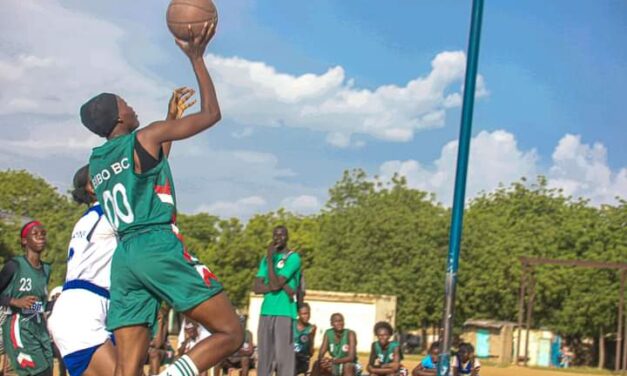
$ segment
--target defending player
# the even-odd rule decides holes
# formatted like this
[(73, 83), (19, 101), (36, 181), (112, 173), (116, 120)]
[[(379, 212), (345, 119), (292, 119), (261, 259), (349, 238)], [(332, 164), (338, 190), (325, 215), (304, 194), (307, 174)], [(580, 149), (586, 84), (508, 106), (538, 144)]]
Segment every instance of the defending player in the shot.
[(51, 346), (51, 340), (46, 327), (44, 313), (47, 302), (47, 287), (50, 276), (50, 265), (41, 261), (41, 255), (45, 249), (47, 232), (43, 225), (37, 221), (31, 221), (24, 225), (20, 232), (22, 248), (26, 251), (24, 255), (14, 257), (6, 263), (0, 274), (0, 291), (4, 292), (0, 300), (1, 304), (10, 308), (6, 319), (2, 326), (2, 333), (7, 355), (15, 372), (20, 376), (34, 375), (51, 376), (53, 371), (53, 354)]
[(116, 361), (115, 351), (105, 324), (109, 302), (110, 261), (117, 244), (116, 234), (104, 215), (101, 207), (95, 199), (93, 188), (89, 180), (88, 165), (82, 167), (75, 173), (73, 181), (74, 188), (72, 195), (76, 202), (87, 205), (88, 209), (74, 226), (68, 249), (66, 280), (63, 287), (63, 291), (56, 301), (52, 314), (49, 319), (48, 327), (71, 376), (90, 375), (113, 375)]
[(190, 60), (198, 81), (201, 100), (200, 112), (173, 121), (157, 121), (135, 132), (139, 125), (136, 113), (117, 95), (102, 93), (81, 106), (81, 119), (84, 125), (94, 133), (107, 138), (107, 142), (93, 150), (89, 168), (95, 191), (107, 217), (119, 234), (119, 243), (112, 260), (111, 275), (111, 297), (107, 328), (114, 331), (118, 358), (115, 374), (134, 376), (140, 373), (150, 341), (150, 330), (154, 325), (161, 300), (210, 330), (212, 334), (161, 373), (173, 376), (194, 376), (216, 364), (239, 348), (243, 340), (243, 332), (235, 311), (214, 274), (188, 253), (174, 224), (176, 215), (174, 184), (167, 159), (163, 156), (165, 143), (190, 137), (214, 125), (221, 117), (214, 87), (203, 59), (203, 54), (214, 30), (213, 25), (205, 24), (201, 33), (195, 36), (189, 27), (189, 42), (175, 41)]

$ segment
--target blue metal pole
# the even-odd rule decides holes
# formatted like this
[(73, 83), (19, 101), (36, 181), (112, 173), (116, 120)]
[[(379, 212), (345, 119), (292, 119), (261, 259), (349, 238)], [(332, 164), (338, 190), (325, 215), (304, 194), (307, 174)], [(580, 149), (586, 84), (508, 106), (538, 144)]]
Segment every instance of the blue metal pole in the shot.
[(450, 355), (452, 331), (454, 323), (455, 297), (460, 247), (462, 232), (466, 183), (472, 123), (480, 40), (483, 6), (483, 0), (473, 0), (471, 24), (467, 56), (463, 103), (462, 110), (455, 185), (450, 234), (449, 239), (449, 251), (445, 284), (445, 291), (446, 295), (443, 322), (443, 332), (441, 336), (441, 352), (438, 367), (438, 376), (451, 376), (450, 361)]

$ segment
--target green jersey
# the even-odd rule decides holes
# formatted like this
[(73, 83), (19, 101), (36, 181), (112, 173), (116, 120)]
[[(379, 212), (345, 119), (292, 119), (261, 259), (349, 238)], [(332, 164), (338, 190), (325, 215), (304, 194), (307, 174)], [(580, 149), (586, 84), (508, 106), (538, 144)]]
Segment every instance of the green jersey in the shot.
[(173, 223), (176, 214), (175, 193), (171, 172), (167, 158), (163, 157), (155, 167), (142, 173), (136, 173), (134, 169), (134, 151), (137, 133), (133, 133), (112, 139), (100, 146), (93, 149), (89, 164), (89, 174), (98, 199), (109, 221), (120, 236), (154, 225), (168, 225)]
[(333, 359), (343, 358), (347, 356), (349, 352), (349, 337), (350, 329), (343, 329), (339, 339), (337, 338), (334, 329), (329, 329), (324, 333), (327, 338), (329, 347), (329, 352)]
[(12, 260), (17, 263), (17, 268), (11, 280), (3, 293), (14, 298), (21, 298), (27, 296), (35, 296), (39, 300), (29, 308), (25, 309), (10, 308), (13, 313), (20, 313), (25, 318), (37, 316), (36, 321), (40, 322), (47, 302), (48, 291), (47, 288), (50, 276), (50, 265), (42, 262), (39, 268), (32, 266), (25, 256), (15, 256)]
[(294, 342), (295, 352), (309, 356), (311, 352), (311, 342), (310, 344), (311, 337), (311, 333), (314, 326), (310, 324), (306, 326), (301, 330), (299, 330), (297, 322), (295, 322), (294, 327)]
[[(265, 293), (261, 308), (261, 316), (286, 316), (297, 320), (297, 303), (282, 289), (278, 291), (272, 291)], [(301, 259), (299, 254), (295, 252), (290, 251), (286, 253), (275, 253), (273, 257), (273, 261), (275, 272), (278, 277), (284, 277), (288, 286), (296, 292), (301, 275)], [(265, 284), (269, 282), (268, 272), (268, 265), (265, 255), (261, 260), (256, 277), (263, 278)]]
[(381, 365), (387, 364), (393, 362), (394, 358), (394, 352), (397, 347), (399, 347), (399, 343), (395, 341), (389, 342), (387, 348), (383, 349), (380, 343), (377, 341), (373, 343), (377, 359), (379, 360)]

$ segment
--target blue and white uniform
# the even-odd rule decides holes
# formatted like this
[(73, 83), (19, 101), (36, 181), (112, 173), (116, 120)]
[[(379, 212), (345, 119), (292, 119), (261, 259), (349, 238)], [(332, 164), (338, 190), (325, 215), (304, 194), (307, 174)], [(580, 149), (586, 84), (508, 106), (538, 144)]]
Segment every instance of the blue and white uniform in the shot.
[(468, 361), (464, 363), (460, 360), (459, 354), (451, 358), (451, 368), (457, 368), (458, 374), (463, 375), (471, 375), (473, 370), (477, 371), (477, 375), (480, 370), (481, 364), (479, 360), (475, 357), (474, 362)]
[(106, 218), (99, 204), (95, 203), (87, 210), (74, 227), (68, 250), (67, 273), (62, 293), (54, 304), (53, 311), (48, 321), (48, 327), (71, 376), (80, 376), (88, 366), (95, 351), (112, 336), (106, 329), (106, 320), (109, 307), (109, 295), (111, 260), (117, 244), (116, 234)]

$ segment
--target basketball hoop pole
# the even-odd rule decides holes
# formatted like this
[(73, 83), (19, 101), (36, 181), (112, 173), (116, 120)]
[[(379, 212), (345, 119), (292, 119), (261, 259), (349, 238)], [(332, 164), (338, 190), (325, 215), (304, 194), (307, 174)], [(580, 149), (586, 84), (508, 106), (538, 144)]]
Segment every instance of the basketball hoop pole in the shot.
[(448, 376), (452, 375), (450, 367), (450, 352), (452, 336), (452, 331), (454, 323), (455, 297), (463, 219), (468, 161), (470, 144), (473, 111), (480, 40), (483, 6), (483, 0), (473, 0), (471, 23), (467, 57), (464, 90), (460, 131), (455, 186), (449, 241), (449, 249), (445, 287), (445, 301), (443, 321), (443, 331), (440, 338), (441, 353), (438, 368), (438, 376)]

